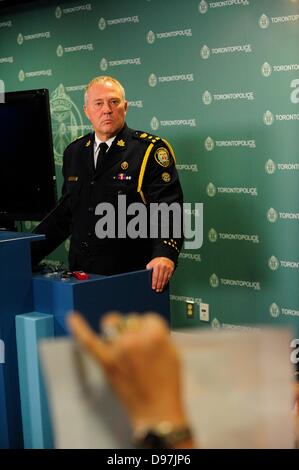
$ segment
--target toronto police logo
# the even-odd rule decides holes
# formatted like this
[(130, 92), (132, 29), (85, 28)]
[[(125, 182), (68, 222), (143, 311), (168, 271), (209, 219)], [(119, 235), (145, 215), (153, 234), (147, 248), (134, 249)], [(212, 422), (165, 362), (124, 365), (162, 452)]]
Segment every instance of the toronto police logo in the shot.
[(157, 85), (157, 79), (156, 75), (152, 73), (149, 77), (148, 80), (149, 86), (154, 87)]
[(58, 5), (55, 11), (55, 15), (57, 19), (60, 19), (62, 15), (62, 10)]
[(281, 313), (280, 308), (276, 303), (272, 303), (269, 308), (270, 315), (274, 318), (277, 318), (280, 314)]
[(154, 32), (150, 30), (147, 34), (146, 38), (148, 43), (151, 44), (153, 44), (155, 41), (155, 34)]
[(208, 233), (208, 238), (210, 242), (213, 242), (211, 243), (217, 242), (218, 236), (218, 235), (215, 229), (211, 228), (209, 232)]
[(208, 196), (210, 197), (214, 197), (217, 193), (217, 189), (213, 183), (209, 183), (206, 190)]
[(152, 130), (156, 131), (159, 127), (159, 122), (157, 118), (155, 117), (153, 117), (151, 121), (151, 125), (150, 123)]
[(215, 273), (211, 275), (209, 280), (211, 287), (216, 288), (219, 286), (219, 279), (218, 277)]
[(74, 140), (83, 134), (81, 132), (83, 125), (82, 119), (78, 109), (69, 96), (65, 92), (64, 86), (61, 84), (52, 92), (50, 102), (53, 133), (54, 139), (53, 138), (55, 162), (58, 165), (62, 165), (62, 160), (64, 149)]
[(263, 121), (265, 125), (269, 126), (273, 124), (274, 122), (274, 117), (273, 113), (268, 110), (268, 111), (265, 112), (263, 116)]
[(108, 61), (104, 58), (103, 57), (100, 63), (100, 67), (102, 71), (106, 71), (108, 67)]
[(269, 27), (270, 22), (268, 17), (264, 14), (259, 18), (259, 24), (260, 28), (265, 29)]
[(201, 14), (205, 14), (208, 10), (208, 5), (206, 1), (205, 0), (201, 0), (199, 4), (199, 11)]
[(275, 256), (271, 256), (268, 261), (268, 265), (269, 267), (272, 271), (276, 271), (279, 267), (280, 265), (279, 261)]
[(261, 68), (261, 72), (264, 77), (268, 77), (272, 74), (272, 70), (273, 70), (271, 65), (269, 63), (265, 62), (262, 66)]
[(202, 96), (202, 100), (205, 105), (210, 105), (212, 103), (213, 99), (212, 95), (209, 91), (205, 91)]
[(103, 17), (101, 18), (100, 19), (98, 23), (98, 27), (102, 32), (106, 27), (106, 22), (104, 18)]
[(17, 43), (20, 45), (22, 45), (24, 41), (24, 38), (22, 34), (20, 32), (17, 37)]
[(56, 50), (56, 53), (59, 58), (63, 56), (64, 52), (64, 50), (62, 46), (63, 45), (59, 45)]
[(221, 328), (221, 325), (218, 319), (216, 318), (214, 318), (211, 323), (211, 325), (213, 329), (217, 329)]
[(208, 136), (205, 141), (205, 147), (207, 151), (212, 151), (214, 148), (214, 142), (212, 138)]
[(271, 174), (271, 175), (275, 173), (276, 169), (276, 165), (274, 161), (270, 159), (266, 162), (265, 166), (265, 170), (267, 174)]
[(23, 70), (20, 70), (18, 76), (19, 81), (21, 81), (21, 82), (25, 80), (25, 74)]
[(278, 214), (277, 212), (274, 208), (270, 208), (267, 213), (267, 218), (269, 222), (274, 223), (276, 222), (278, 218)]
[(205, 45), (201, 48), (200, 53), (201, 57), (204, 59), (208, 59), (210, 56), (210, 50), (208, 46), (206, 45)]
[(158, 164), (165, 168), (169, 166), (170, 164), (170, 158), (169, 153), (167, 149), (163, 147), (161, 147), (157, 149), (154, 156)]

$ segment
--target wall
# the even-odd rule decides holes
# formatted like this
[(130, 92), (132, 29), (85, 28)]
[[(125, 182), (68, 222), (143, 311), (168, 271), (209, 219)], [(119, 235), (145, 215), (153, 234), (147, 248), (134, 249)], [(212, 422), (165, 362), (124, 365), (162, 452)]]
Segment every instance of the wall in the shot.
[[(37, 3), (0, 11), (0, 78), (4, 81), (7, 91), (45, 87), (50, 89), (56, 166), (59, 185), (63, 149), (70, 142), (91, 129), (82, 112), (84, 86), (93, 76), (103, 74), (115, 75), (125, 86), (130, 106), (127, 123), (134, 128), (150, 131), (168, 139), (175, 149), (186, 201), (204, 203), (204, 240), (202, 248), (195, 250), (183, 250), (172, 287), (173, 322), (175, 326), (207, 325), (199, 320), (199, 302), (209, 303), (211, 326), (229, 328), (253, 323), (293, 324), (298, 332), (299, 300), (298, 282), (299, 276), (298, 232), (299, 224), (298, 146), (299, 92), (299, 2), (295, 0), (225, 0), (221, 1), (177, 0), (131, 0), (124, 2), (103, 0), (87, 2), (74, 1)], [(56, 260), (65, 257), (67, 243), (50, 258)], [(28, 221), (27, 230), (33, 226)]]

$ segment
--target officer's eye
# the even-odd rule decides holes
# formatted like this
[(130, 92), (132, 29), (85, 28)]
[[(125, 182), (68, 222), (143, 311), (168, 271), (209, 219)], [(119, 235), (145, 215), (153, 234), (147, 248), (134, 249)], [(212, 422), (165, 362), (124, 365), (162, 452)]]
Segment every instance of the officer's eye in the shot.
[(111, 102), (112, 105), (115, 106), (119, 105), (120, 101), (119, 99), (112, 99)]

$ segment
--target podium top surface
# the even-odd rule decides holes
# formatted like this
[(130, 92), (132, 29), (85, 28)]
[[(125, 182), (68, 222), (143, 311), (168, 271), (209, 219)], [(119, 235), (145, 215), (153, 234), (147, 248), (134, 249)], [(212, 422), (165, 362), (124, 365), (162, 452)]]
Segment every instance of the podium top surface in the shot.
[(151, 270), (145, 270), (142, 270), (112, 275), (104, 275), (92, 274), (88, 273), (89, 277), (87, 280), (79, 280), (74, 277), (71, 277), (66, 279), (62, 279), (62, 272), (54, 272), (45, 274), (39, 273), (33, 273), (33, 280), (37, 281), (56, 283), (63, 285), (67, 285), (71, 286), (92, 283), (95, 281), (104, 280), (111, 280), (120, 279), (124, 282), (133, 278), (140, 279), (142, 278), (151, 279)]
[(0, 243), (17, 241), (22, 240), (34, 241), (35, 240), (41, 240), (45, 238), (45, 235), (40, 234), (36, 234), (20, 232), (4, 231), (0, 231)]

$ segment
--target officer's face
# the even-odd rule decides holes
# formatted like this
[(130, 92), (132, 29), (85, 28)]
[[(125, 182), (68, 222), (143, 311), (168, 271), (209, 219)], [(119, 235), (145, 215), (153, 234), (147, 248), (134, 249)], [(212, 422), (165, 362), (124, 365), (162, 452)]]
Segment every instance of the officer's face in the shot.
[(102, 84), (96, 83), (91, 86), (88, 91), (88, 100), (84, 107), (85, 114), (91, 122), (98, 138), (103, 141), (105, 141), (114, 136), (120, 131), (124, 124), (127, 108), (127, 101), (124, 100), (120, 88), (112, 82), (106, 82)]

